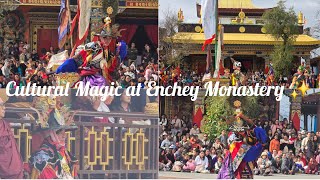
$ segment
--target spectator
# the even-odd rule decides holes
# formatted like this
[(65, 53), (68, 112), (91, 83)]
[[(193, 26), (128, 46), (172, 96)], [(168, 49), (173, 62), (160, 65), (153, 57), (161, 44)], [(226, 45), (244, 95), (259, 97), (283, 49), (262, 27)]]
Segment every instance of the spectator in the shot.
[(30, 54), (31, 53), (28, 53), (26, 48), (23, 48), (23, 50), (19, 57), (19, 61), (22, 63), (23, 62), (27, 62), (30, 57), (31, 57)]
[(280, 140), (280, 150), (282, 150), (284, 154), (288, 153), (289, 151), (289, 142), (288, 135), (286, 134), (284, 134), (283, 139)]
[(260, 174), (266, 176), (270, 174), (271, 170), (271, 163), (267, 157), (268, 156), (267, 152), (263, 152), (261, 155), (261, 157), (257, 162), (258, 167), (258, 171), (255, 173), (256, 175)]
[(218, 152), (218, 150), (222, 151), (223, 149), (223, 147), (220, 141), (220, 139), (216, 138), (214, 143), (213, 146)]
[(193, 126), (190, 131), (190, 135), (196, 135), (200, 134), (200, 129), (199, 129), (197, 124), (195, 123), (194, 122)]
[(147, 44), (145, 44), (145, 49), (142, 55), (142, 63), (143, 67), (146, 67), (148, 63), (152, 61), (153, 54), (152, 54), (150, 46)]
[(171, 146), (165, 150), (167, 151), (166, 154), (167, 158), (172, 162), (173, 165), (175, 161), (175, 156), (174, 155), (176, 146), (172, 144), (173, 145), (169, 145)]
[(166, 140), (163, 140), (160, 147), (163, 149), (168, 148), (175, 143), (173, 142), (170, 134), (168, 134), (165, 139)]
[(210, 149), (206, 149), (205, 152), (205, 156), (207, 157), (208, 161), (208, 165), (207, 169), (210, 173), (213, 168), (214, 168), (212, 163), (213, 163), (211, 155)]
[(310, 159), (314, 157), (315, 147), (314, 143), (314, 139), (312, 137), (310, 133), (310, 136), (308, 140), (307, 141), (307, 145), (305, 149), (306, 153), (307, 160), (309, 161)]
[(136, 62), (138, 53), (138, 51), (135, 46), (135, 43), (133, 42), (132, 41), (131, 46), (128, 50), (127, 54), (128, 64), (131, 64), (132, 62)]
[(272, 152), (272, 159), (276, 159), (276, 158), (278, 155), (277, 149), (276, 151), (275, 148)]
[(182, 126), (182, 123), (181, 118), (180, 120), (176, 114), (173, 119), (172, 118), (171, 123), (172, 127), (178, 127), (180, 130)]
[(176, 125), (171, 131), (172, 135), (175, 136), (179, 133), (177, 132), (180, 132), (180, 128)]
[(315, 158), (310, 158), (310, 163), (309, 161), (308, 166), (305, 172), (307, 173), (305, 174), (316, 174), (318, 171), (318, 165), (314, 159)]
[(166, 154), (166, 150), (162, 149), (161, 151), (160, 149), (159, 162), (159, 170), (168, 171), (171, 169), (172, 163), (167, 157)]
[(272, 160), (271, 171), (272, 173), (276, 173), (277, 174), (281, 173), (281, 167), (282, 163), (280, 158), (281, 157), (277, 156)]
[(318, 164), (319, 166), (320, 164), (320, 144), (318, 144), (317, 153), (316, 151), (317, 156), (316, 157), (316, 161)]
[(183, 136), (181, 142), (180, 140), (180, 144), (183, 146), (187, 146), (190, 145), (190, 144), (186, 136)]
[(206, 134), (203, 135), (202, 143), (202, 147), (208, 149), (210, 149), (212, 145), (211, 141), (210, 140), (209, 138), (208, 140), (208, 135)]
[(14, 80), (13, 80), (16, 84), (15, 85), (11, 85), (10, 89), (11, 88), (16, 88), (18, 85), (21, 89), (22, 86), (26, 86), (26, 82), (22, 79), (21, 78), (19, 74), (15, 74), (14, 76)]
[(309, 131), (307, 134), (307, 138), (306, 136), (302, 141), (301, 145), (301, 149), (303, 152), (307, 150), (309, 148), (307, 146), (309, 141), (311, 141), (311, 134)]
[(211, 160), (209, 159), (207, 160), (211, 161), (212, 169), (211, 171), (214, 172), (215, 168), (215, 165), (218, 160), (218, 157), (216, 151), (214, 147), (212, 147), (211, 150), (211, 155), (212, 159)]
[(296, 156), (295, 159), (295, 163), (296, 167), (295, 172), (298, 172), (305, 173), (305, 168), (304, 170), (305, 165), (301, 160), (300, 156)]
[(217, 162), (215, 164), (215, 172), (214, 170), (215, 174), (218, 174), (222, 166), (223, 162), (223, 158), (220, 156), (219, 155)]
[(296, 154), (297, 156), (300, 152), (301, 150), (302, 140), (302, 136), (300, 132), (298, 135), (298, 136), (294, 142), (295, 155)]
[(5, 80), (5, 77), (2, 75), (0, 75), (0, 88), (6, 88), (6, 84), (7, 84)]
[(191, 172), (195, 171), (196, 167), (196, 165), (195, 161), (192, 157), (192, 155), (185, 154), (187, 155), (185, 155), (185, 160), (186, 162), (184, 166), (183, 165), (183, 170), (186, 172)]
[(278, 130), (276, 129), (282, 129), (282, 127), (279, 123), (279, 120), (277, 120), (274, 122), (276, 123), (271, 126), (272, 134), (274, 136), (276, 131)]
[(182, 154), (183, 148), (179, 147), (181, 148), (178, 148), (178, 149), (174, 154), (175, 161), (183, 161), (183, 157)]
[(270, 145), (269, 150), (271, 152), (274, 150), (276, 150), (278, 153), (280, 149), (280, 143), (278, 139), (278, 136), (274, 136), (274, 139), (270, 141)]
[(165, 114), (162, 114), (160, 121), (159, 125), (160, 123), (160, 126), (164, 126), (167, 130), (168, 129), (168, 125), (169, 125), (167, 117)]
[(175, 142), (179, 143), (182, 139), (182, 133), (178, 131), (175, 137), (174, 138), (174, 142)]
[(11, 68), (10, 65), (9, 60), (6, 60), (4, 66), (0, 69), (2, 70), (2, 74), (7, 78), (9, 78)]
[(208, 159), (205, 155), (205, 152), (203, 151), (202, 150), (198, 156), (197, 156), (195, 160), (196, 166), (195, 172), (204, 173), (208, 173), (209, 171), (207, 170), (209, 163), (208, 164)]
[(282, 157), (281, 166), (281, 170), (282, 174), (289, 174), (289, 167), (290, 163), (289, 165), (289, 159), (286, 154), (283, 154)]
[(36, 50), (34, 48), (32, 51), (31, 57), (32, 61), (36, 61), (40, 60), (39, 56)]
[(220, 136), (219, 137), (219, 138), (221, 142), (224, 147), (227, 147), (228, 142), (227, 144), (228, 136), (226, 134), (225, 130), (222, 130), (222, 132)]

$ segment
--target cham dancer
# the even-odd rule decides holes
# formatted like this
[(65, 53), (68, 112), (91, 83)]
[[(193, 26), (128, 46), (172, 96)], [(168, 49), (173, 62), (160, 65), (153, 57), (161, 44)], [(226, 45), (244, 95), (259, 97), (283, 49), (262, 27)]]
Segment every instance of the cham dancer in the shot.
[(73, 179), (78, 177), (77, 172), (78, 162), (76, 158), (67, 150), (65, 142), (66, 142), (66, 131), (78, 128), (73, 124), (73, 114), (71, 114), (69, 108), (62, 105), (59, 98), (51, 97), (39, 97), (38, 102), (37, 100), (36, 108), (41, 108), (43, 111), (41, 115), (36, 109), (33, 109), (39, 113), (38, 127), (34, 133), (41, 135), (44, 139), (40, 146), (41, 147), (32, 147), (37, 149), (32, 155), (29, 161), (30, 168), (31, 172), (31, 179)]
[(78, 47), (78, 49), (82, 49), (78, 54), (67, 60), (57, 69), (56, 73), (60, 73), (77, 72), (81, 76), (81, 80), (85, 83), (90, 82), (91, 87), (94, 86), (99, 86), (99, 87), (107, 85), (112, 81), (111, 75), (115, 70), (118, 64), (119, 57), (122, 60), (126, 55), (127, 51), (126, 46), (126, 42), (122, 41), (116, 44), (117, 48), (115, 56), (110, 52), (111, 46), (111, 42), (121, 36), (120, 33), (123, 30), (119, 30), (119, 25), (113, 25), (110, 16), (113, 10), (110, 6), (107, 11), (108, 11), (109, 16), (103, 19), (104, 24), (105, 24), (100, 34), (95, 34), (95, 38), (100, 39), (97, 41), (91, 42), (87, 44), (83, 47)]
[[(229, 151), (227, 154), (221, 169), (218, 175), (218, 179), (253, 179), (253, 162), (257, 160), (261, 153), (264, 145), (267, 141), (267, 136), (265, 131), (261, 128), (256, 126), (251, 119), (242, 114), (240, 107), (241, 107), (241, 101), (235, 101), (234, 104), (236, 108), (235, 117), (230, 128), (229, 139), (228, 137)], [(231, 122), (228, 119), (227, 122)]]

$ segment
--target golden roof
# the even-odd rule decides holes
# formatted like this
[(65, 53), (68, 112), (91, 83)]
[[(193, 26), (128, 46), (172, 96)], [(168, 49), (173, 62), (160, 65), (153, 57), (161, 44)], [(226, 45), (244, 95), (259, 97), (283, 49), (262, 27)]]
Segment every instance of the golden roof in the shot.
[[(271, 35), (267, 34), (262, 34), (242, 33), (224, 33), (224, 44), (233, 44), (254, 45), (274, 45), (279, 44), (282, 42), (279, 40), (275, 40)], [(184, 43), (199, 44), (203, 44), (205, 40), (204, 33), (194, 33), (184, 32), (180, 32), (173, 36), (173, 42), (176, 43)], [(295, 45), (320, 45), (320, 40), (311, 37), (307, 35), (298, 35), (298, 36), (294, 44)]]
[(219, 0), (219, 8), (223, 8), (238, 9), (260, 9), (253, 5), (252, 0)]

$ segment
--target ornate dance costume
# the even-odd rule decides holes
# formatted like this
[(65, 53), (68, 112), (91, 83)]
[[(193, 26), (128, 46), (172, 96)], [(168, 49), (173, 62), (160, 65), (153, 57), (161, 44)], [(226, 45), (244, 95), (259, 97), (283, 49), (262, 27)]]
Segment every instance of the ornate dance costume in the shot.
[[(261, 127), (256, 127), (250, 119), (243, 115), (242, 115), (241, 111), (238, 111), (235, 122), (233, 124), (230, 128), (231, 132), (230, 131), (228, 141), (229, 147), (229, 151), (227, 154), (221, 169), (220, 170), (218, 175), (218, 179), (253, 179), (253, 162), (258, 159), (263, 149), (263, 144), (265, 144), (267, 140), (267, 136), (265, 131)], [(235, 105), (238, 109), (242, 104), (238, 101), (235, 101)]]
[(59, 139), (58, 134), (65, 131), (77, 128), (73, 123), (73, 115), (70, 114), (68, 108), (57, 103), (55, 98), (51, 97), (45, 100), (47, 98), (40, 97), (39, 103), (36, 105), (40, 106), (43, 111), (41, 113), (35, 109), (38, 112), (39, 118), (38, 122), (39, 126), (34, 133), (45, 137), (41, 145), (32, 155), (29, 160), (29, 166), (31, 170), (31, 179), (72, 179), (77, 178), (77, 172), (76, 167), (78, 162), (76, 158), (66, 149), (64, 140)]
[[(99, 41), (87, 43), (84, 47), (79, 46), (80, 52), (75, 56), (65, 61), (62, 65), (58, 67), (56, 73), (60, 73), (77, 72), (82, 78), (83, 83), (90, 82), (90, 86), (103, 86), (108, 85), (107, 81), (108, 82), (112, 81), (111, 75), (115, 70), (118, 64), (118, 60), (120, 57), (121, 61), (126, 55), (126, 44), (123, 40), (117, 44), (117, 50), (116, 55), (112, 54), (109, 49), (109, 44), (104, 44)], [(102, 38), (107, 38), (107, 37), (116, 39), (116, 38), (121, 36), (120, 33), (123, 30), (119, 30), (119, 25), (111, 25), (111, 19), (112, 18), (108, 17), (103, 20), (105, 24), (101, 33), (94, 36)]]
[(298, 72), (293, 75), (293, 77), (292, 82), (289, 88), (291, 89), (295, 89), (299, 88), (303, 83), (305, 83), (307, 87), (308, 85), (307, 80), (310, 75), (310, 71), (309, 67), (306, 68), (303, 63), (303, 65), (299, 66), (298, 70), (296, 71)]

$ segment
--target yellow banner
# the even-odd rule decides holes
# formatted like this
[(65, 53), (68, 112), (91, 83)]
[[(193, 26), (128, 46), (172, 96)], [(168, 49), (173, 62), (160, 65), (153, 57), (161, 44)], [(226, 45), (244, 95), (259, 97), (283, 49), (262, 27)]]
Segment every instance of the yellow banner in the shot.
[(127, 0), (126, 3), (127, 8), (139, 8), (143, 7), (148, 8), (158, 8), (158, 0)]

